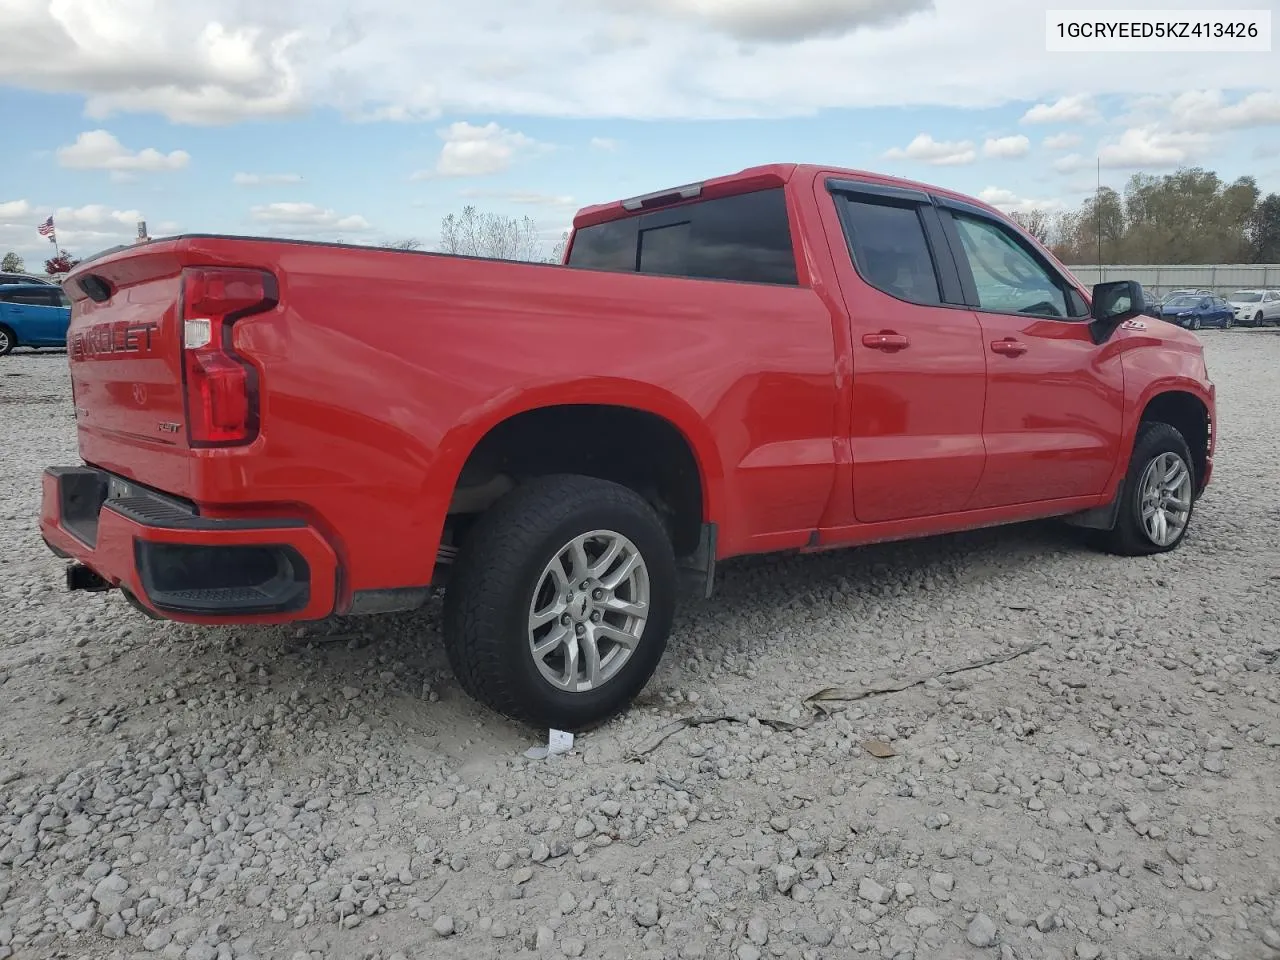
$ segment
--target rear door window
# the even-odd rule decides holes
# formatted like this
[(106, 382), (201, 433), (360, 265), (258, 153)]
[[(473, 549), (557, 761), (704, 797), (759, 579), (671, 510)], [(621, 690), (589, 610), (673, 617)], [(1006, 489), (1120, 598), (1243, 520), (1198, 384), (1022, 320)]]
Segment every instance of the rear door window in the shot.
[(926, 305), (940, 305), (942, 301), (939, 280), (918, 203), (884, 201), (841, 196), (837, 202), (844, 203), (844, 211), (855, 267), (868, 284), (899, 299)]
[(697, 202), (582, 228), (576, 232), (568, 261), (568, 266), (701, 279), (797, 286), (798, 274), (784, 191), (780, 188), (769, 189)]
[(28, 289), (10, 293), (7, 298), (10, 302), (27, 305), (33, 305), (46, 306), (51, 305), (51, 301), (44, 290), (35, 290)]

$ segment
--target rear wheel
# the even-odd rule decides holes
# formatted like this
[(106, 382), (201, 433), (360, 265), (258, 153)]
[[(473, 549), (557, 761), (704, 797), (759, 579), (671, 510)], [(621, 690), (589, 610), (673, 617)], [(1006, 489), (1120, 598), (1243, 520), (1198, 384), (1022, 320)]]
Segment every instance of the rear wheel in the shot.
[(537, 478), (517, 488), (480, 517), (462, 545), (446, 593), (444, 608), (445, 651), (465, 692), (504, 715), (545, 727), (576, 730), (595, 725), (624, 709), (649, 681), (664, 651), (673, 615), (676, 572), (672, 546), (660, 517), (644, 499), (626, 487), (588, 477), (561, 475)]
[(6, 327), (0, 324), (0, 357), (10, 353), (16, 345), (16, 336)]
[(1115, 527), (1104, 534), (1103, 547), (1111, 552), (1128, 556), (1142, 556), (1173, 550), (1181, 543), (1189, 527), (1194, 507), (1195, 475), (1189, 448), (1182, 434), (1172, 426), (1163, 422), (1145, 421), (1140, 425), (1127, 473), (1120, 491), (1121, 500)]

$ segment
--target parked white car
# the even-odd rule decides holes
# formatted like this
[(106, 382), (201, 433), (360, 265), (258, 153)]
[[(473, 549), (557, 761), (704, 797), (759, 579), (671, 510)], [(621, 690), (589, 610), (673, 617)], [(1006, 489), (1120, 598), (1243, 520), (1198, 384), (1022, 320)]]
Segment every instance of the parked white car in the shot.
[(1274, 290), (1236, 290), (1227, 298), (1234, 311), (1236, 324), (1251, 326), (1260, 326), (1266, 323), (1280, 323), (1280, 291)]

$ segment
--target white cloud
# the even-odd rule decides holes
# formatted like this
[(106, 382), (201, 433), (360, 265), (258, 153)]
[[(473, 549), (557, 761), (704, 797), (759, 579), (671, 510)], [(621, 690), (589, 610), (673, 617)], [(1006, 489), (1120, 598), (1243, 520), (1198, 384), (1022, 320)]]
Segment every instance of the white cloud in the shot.
[(412, 0), (285, 0), (254, 6), (243, 0), (2, 0), (5, 28), (0, 34), (0, 85), (83, 95), (91, 118), (127, 111), (159, 113), (177, 122), (207, 124), (284, 116), (315, 108), (335, 108), (348, 117), (383, 122), (433, 120), (440, 116), (688, 119), (812, 115), (829, 108), (924, 105), (965, 108), (1041, 102), (1028, 112), (1028, 121), (1076, 122), (1088, 118), (1091, 97), (1165, 95), (1172, 89), (1255, 90), (1261, 79), (1258, 57), (1183, 57), (1176, 69), (1121, 69), (1113, 54), (1084, 54), (1071, 58), (1069, 97), (1062, 97), (1064, 59), (1026, 53), (1042, 41), (1032, 27), (1057, 0), (984, 0), (978, 17), (972, 0), (789, 0), (667, 0), (640, 6), (625, 0), (470, 0), (463, 9)]
[(442, 112), (440, 91), (432, 84), (422, 84), (406, 93), (399, 101), (371, 106), (359, 106), (347, 112), (348, 118), (356, 122), (367, 123), (379, 122), (408, 123), (435, 120), (441, 116)]
[(1072, 173), (1091, 165), (1094, 161), (1078, 153), (1070, 153), (1058, 159), (1053, 162), (1053, 168), (1060, 173)]
[(1081, 136), (1074, 133), (1066, 132), (1048, 136), (1043, 141), (1043, 145), (1046, 149), (1053, 150), (1068, 150), (1077, 146), (1082, 142)]
[(1188, 91), (1174, 98), (1168, 108), (1170, 126), (1178, 131), (1206, 132), (1280, 125), (1280, 92), (1260, 91), (1249, 94), (1234, 103), (1227, 103), (1221, 92), (1216, 91)]
[(32, 215), (32, 206), (24, 199), (0, 202), (0, 224), (9, 225), (24, 222)]
[(546, 207), (576, 207), (575, 197), (567, 195), (555, 195), (523, 191), (498, 191), (467, 189), (460, 192), (462, 196), (469, 199), (484, 199), (513, 204)]
[[(5, 29), (0, 36), (0, 81), (46, 91), (84, 93), (88, 117), (104, 118), (120, 112), (159, 112), (178, 122), (222, 123), (254, 116), (278, 116), (299, 110), (304, 102), (296, 66), (289, 58), (289, 49), (300, 36), (304, 25), (300, 10), (293, 12), (293, 22), (271, 28), (245, 23), (239, 2), (220, 0), (198, 6), (147, 0), (5, 0)], [(291, 19), (285, 10), (276, 23)]]
[(989, 187), (978, 193), (979, 198), (990, 205), (1007, 213), (1023, 213), (1035, 210), (1053, 211), (1063, 208), (1063, 202), (1058, 198), (1035, 199), (1022, 197), (1018, 194), (1005, 188)]
[(341, 215), (332, 210), (311, 203), (299, 202), (276, 202), (252, 207), (250, 217), (254, 222), (271, 228), (273, 232), (285, 235), (317, 235), (332, 236), (342, 232), (364, 232), (372, 229), (371, 225), (361, 214)]
[(959, 165), (973, 162), (977, 156), (972, 141), (936, 141), (928, 133), (922, 133), (917, 136), (904, 148), (892, 148), (884, 154), (885, 158), (893, 160), (912, 160), (940, 166), (947, 165)]
[(1102, 167), (1126, 169), (1151, 169), (1173, 168), (1192, 161), (1203, 155), (1210, 144), (1210, 138), (1207, 134), (1187, 133), (1172, 133), (1153, 127), (1138, 127), (1125, 130), (1117, 141), (1104, 144), (1099, 151)]
[(134, 229), (138, 220), (144, 219), (139, 210), (115, 210), (104, 204), (89, 204), (77, 208), (67, 207), (59, 207), (52, 212), (60, 233), (63, 226), (99, 228), (103, 227), (112, 228), (123, 226)]
[(1030, 140), (1025, 136), (1019, 135), (996, 138), (989, 138), (984, 142), (983, 153), (987, 158), (1013, 159), (1025, 156), (1030, 151)]
[[(933, 7), (933, 0), (793, 0), (784, 4), (774, 0), (652, 0), (652, 10), (701, 25), (738, 40), (771, 43), (783, 43), (817, 37), (842, 36), (863, 27), (886, 25)], [(606, 5), (626, 11), (635, 10), (630, 0), (614, 0)]]
[(105, 204), (89, 204), (77, 207), (66, 206), (54, 208), (33, 204), (25, 199), (0, 203), (0, 251), (14, 250), (28, 259), (28, 269), (54, 252), (49, 241), (38, 234), (36, 227), (50, 215), (54, 216), (59, 247), (82, 256), (128, 241), (136, 235), (136, 222), (144, 217), (138, 210), (120, 210)]
[(616, 150), (619, 145), (617, 141), (610, 138), (594, 137), (590, 140), (589, 144), (592, 149), (611, 152)]
[(128, 150), (112, 133), (99, 129), (80, 133), (73, 144), (60, 147), (55, 151), (59, 165), (66, 168), (107, 170), (117, 174), (127, 175), (142, 172), (173, 171), (185, 168), (190, 163), (190, 155), (184, 150), (175, 150), (165, 154), (153, 148), (146, 148), (136, 151)]
[(1097, 112), (1087, 96), (1083, 95), (1063, 96), (1052, 103), (1039, 103), (1030, 108), (1022, 117), (1022, 122), (1030, 124), (1087, 122), (1097, 118)]
[(298, 183), (302, 181), (301, 175), (295, 173), (265, 174), (238, 172), (232, 177), (232, 183), (238, 186), (251, 186), (278, 185)]
[(413, 179), (430, 179), (434, 177), (471, 177), (493, 175), (507, 170), (520, 152), (533, 150), (541, 145), (521, 133), (503, 128), (494, 122), (481, 126), (458, 120), (438, 133), (445, 142), (434, 171), (419, 171), (413, 174)]

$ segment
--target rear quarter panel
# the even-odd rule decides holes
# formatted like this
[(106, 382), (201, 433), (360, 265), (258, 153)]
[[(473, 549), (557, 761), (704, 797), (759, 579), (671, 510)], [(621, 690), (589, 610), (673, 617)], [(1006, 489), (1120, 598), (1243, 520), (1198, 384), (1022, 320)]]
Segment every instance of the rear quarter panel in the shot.
[[(237, 322), (234, 344), (264, 370), (262, 432), (252, 449), (203, 457), (197, 500), (216, 503), (291, 502), (330, 532), (350, 574), (350, 590), (427, 583), (454, 483), (471, 449), (491, 427), (520, 411), (553, 404), (610, 403), (645, 409), (671, 421), (691, 443), (703, 476), (706, 514), (721, 524), (719, 553), (726, 556), (789, 539), (800, 543), (817, 524), (831, 494), (835, 469), (836, 357), (832, 313), (814, 289), (613, 274), (562, 267), (274, 242), (262, 245), (281, 283), (281, 309)], [(253, 259), (252, 244), (195, 240), (187, 258), (199, 262)]]

